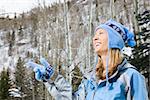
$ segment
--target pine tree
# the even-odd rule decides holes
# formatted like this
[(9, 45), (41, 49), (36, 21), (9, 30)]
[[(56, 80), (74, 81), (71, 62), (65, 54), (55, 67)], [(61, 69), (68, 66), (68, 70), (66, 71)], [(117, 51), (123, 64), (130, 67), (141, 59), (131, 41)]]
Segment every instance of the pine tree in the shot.
[(73, 69), (72, 74), (72, 86), (73, 92), (77, 91), (78, 87), (80, 84), (82, 80), (82, 74), (78, 66), (77, 66)]
[(24, 62), (21, 57), (19, 57), (18, 62), (16, 66), (15, 73), (15, 83), (21, 94), (22, 99), (23, 98), (28, 94), (32, 95), (30, 94), (31, 92), (28, 85), (28, 79), (26, 77), (26, 69), (24, 65)]
[[(150, 60), (149, 62), (150, 55), (149, 57), (150, 53), (150, 42), (149, 44), (150, 38), (150, 27), (149, 29), (150, 23), (150, 11), (147, 10), (143, 12), (144, 13), (139, 14), (136, 16), (138, 24), (140, 31), (135, 35), (139, 35), (135, 37), (139, 37), (138, 38), (136, 38), (136, 40), (138, 44), (138, 46), (137, 44), (133, 51), (133, 57), (132, 55), (130, 59), (131, 63), (131, 64), (135, 65), (140, 72), (145, 76), (148, 81), (148, 83), (147, 83), (150, 88), (150, 70), (149, 68), (150, 64), (149, 66), (150, 62), (149, 64)], [(148, 89), (150, 89), (149, 87)]]
[(8, 91), (10, 87), (9, 80), (9, 74), (8, 69), (7, 71), (4, 67), (2, 73), (1, 71), (0, 84), (0, 100), (8, 100), (9, 98), (9, 91)]
[(136, 34), (137, 36), (138, 34), (138, 38), (135, 40), (140, 42), (137, 43), (139, 43), (134, 49), (133, 53), (133, 57), (131, 58), (129, 59), (131, 59), (131, 63), (133, 63), (139, 70), (144, 72), (146, 71), (148, 75), (149, 59), (149, 53), (150, 55), (149, 49), (150, 45), (149, 41), (150, 35), (150, 29), (148, 29), (149, 23), (147, 22), (150, 22), (149, 17), (150, 19), (150, 11), (146, 11), (141, 14), (138, 14), (137, 18), (139, 27), (140, 27), (141, 31)]

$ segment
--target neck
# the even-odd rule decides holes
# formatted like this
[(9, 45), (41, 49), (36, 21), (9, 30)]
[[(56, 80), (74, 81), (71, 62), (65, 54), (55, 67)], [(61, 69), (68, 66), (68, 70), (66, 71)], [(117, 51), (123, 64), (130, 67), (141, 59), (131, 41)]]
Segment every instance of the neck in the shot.
[(105, 70), (106, 64), (106, 59), (108, 55), (108, 51), (103, 52), (99, 53), (100, 56), (102, 60), (104, 68)]
[(106, 65), (106, 61), (107, 55), (101, 55), (101, 57), (103, 64), (105, 70)]

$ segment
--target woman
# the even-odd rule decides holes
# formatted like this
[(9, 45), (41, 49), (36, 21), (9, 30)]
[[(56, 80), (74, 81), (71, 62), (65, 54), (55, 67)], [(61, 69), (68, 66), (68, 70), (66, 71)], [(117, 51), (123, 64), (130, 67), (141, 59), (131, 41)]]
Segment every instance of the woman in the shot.
[(43, 65), (39, 65), (33, 62), (28, 62), (28, 66), (30, 66), (34, 68), (36, 80), (43, 81), (50, 94), (57, 100), (148, 100), (148, 97), (144, 77), (137, 71), (135, 67), (128, 63), (126, 59), (122, 57), (121, 51), (125, 44), (126, 42), (129, 46), (133, 47), (135, 44), (134, 38), (134, 34), (132, 33), (125, 27), (119, 23), (118, 23), (113, 20), (109, 20), (103, 24), (100, 24), (95, 30), (95, 35), (93, 38), (93, 46), (97, 55), (97, 58), (96, 65), (93, 69), (91, 76), (92, 77), (88, 79), (84, 78), (81, 83), (78, 89), (75, 93), (72, 93), (72, 89), (70, 84), (59, 74), (56, 73), (48, 63), (43, 57), (40, 61), (45, 67), (39, 67)]

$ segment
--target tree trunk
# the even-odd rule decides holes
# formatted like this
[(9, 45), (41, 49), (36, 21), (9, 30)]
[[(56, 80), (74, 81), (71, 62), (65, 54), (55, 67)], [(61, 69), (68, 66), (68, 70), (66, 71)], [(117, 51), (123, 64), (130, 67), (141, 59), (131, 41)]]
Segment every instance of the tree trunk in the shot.
[(93, 19), (93, 13), (92, 15), (93, 11), (92, 12), (93, 8), (92, 10), (93, 5), (93, 1), (91, 0), (89, 0), (90, 4), (90, 13), (89, 26), (89, 31), (90, 35), (88, 41), (89, 42), (88, 45), (88, 67), (92, 66), (91, 65), (91, 42), (93, 31), (92, 32), (93, 27), (92, 23)]
[[(133, 18), (134, 26), (134, 33), (137, 34), (139, 32), (139, 28), (138, 23), (136, 16), (138, 15), (138, 1), (137, 0), (133, 0), (134, 4), (133, 3), (134, 13), (134, 20)], [(139, 40), (138, 42), (137, 40), (137, 45), (138, 47), (140, 43), (140, 39), (139, 41), (140, 36), (136, 35), (136, 39)]]
[[(69, 27), (68, 16), (69, 13), (68, 10), (69, 12), (68, 7), (66, 0), (65, 0), (64, 5), (64, 10), (65, 14), (64, 18), (65, 28), (65, 34), (66, 46), (66, 50), (65, 50), (67, 54), (67, 59), (66, 63), (67, 61), (66, 71), (69, 72), (70, 72), (70, 68), (69, 67), (71, 64), (71, 43), (69, 31)], [(71, 73), (67, 73), (66, 76), (66, 77), (69, 81), (71, 84)]]
[(115, 9), (114, 4), (114, 0), (110, 0), (110, 16), (111, 18), (115, 18)]

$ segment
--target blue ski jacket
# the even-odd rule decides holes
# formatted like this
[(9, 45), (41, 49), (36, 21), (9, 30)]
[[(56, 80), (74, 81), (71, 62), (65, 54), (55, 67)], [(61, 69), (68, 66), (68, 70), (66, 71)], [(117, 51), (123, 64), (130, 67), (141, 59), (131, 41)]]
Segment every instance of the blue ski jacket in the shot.
[(97, 82), (95, 76), (96, 75), (93, 75), (89, 78), (84, 78), (79, 86), (77, 91), (74, 93), (72, 93), (72, 88), (70, 84), (65, 79), (62, 75), (55, 73), (55, 77), (52, 77), (52, 79), (45, 83), (44, 83), (49, 92), (53, 97), (56, 100), (148, 100), (148, 95), (146, 87), (145, 80), (144, 76), (139, 73), (134, 66), (133, 67), (130, 63), (129, 64), (125, 58), (122, 63), (116, 68), (118, 68), (116, 72), (110, 77), (109, 78), (109, 82), (107, 86), (107, 80), (101, 80)]

